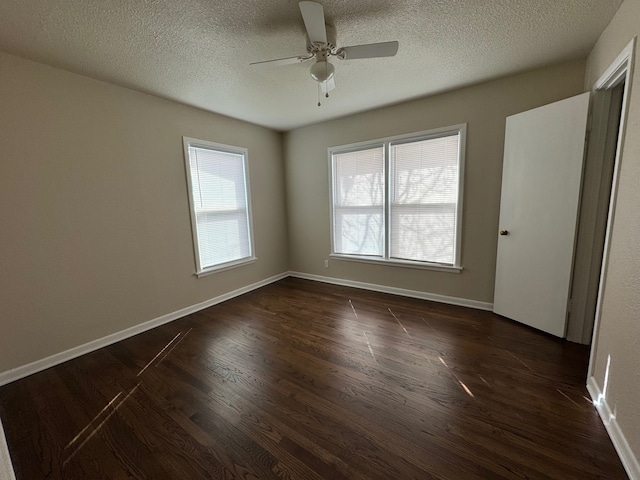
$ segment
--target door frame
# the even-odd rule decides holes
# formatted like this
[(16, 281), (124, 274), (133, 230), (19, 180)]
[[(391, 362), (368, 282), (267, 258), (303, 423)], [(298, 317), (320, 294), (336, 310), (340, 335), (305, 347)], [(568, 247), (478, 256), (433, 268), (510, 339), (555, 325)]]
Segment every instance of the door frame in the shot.
[[(602, 313), (602, 301), (605, 292), (613, 225), (617, 200), (620, 168), (626, 130), (630, 94), (634, 65), (636, 37), (627, 45), (594, 85), (593, 90), (597, 92), (606, 92), (612, 90), (621, 83), (625, 82), (622, 99), (622, 103), (613, 170), (613, 176), (605, 236), (604, 248), (600, 272), (595, 314), (587, 378), (589, 382), (594, 375), (595, 357), (598, 343), (600, 322)], [(608, 108), (605, 108), (606, 114), (594, 119), (593, 129), (606, 129), (608, 118)], [(603, 145), (599, 145), (600, 151), (604, 151)], [(611, 95), (605, 101), (610, 101)]]

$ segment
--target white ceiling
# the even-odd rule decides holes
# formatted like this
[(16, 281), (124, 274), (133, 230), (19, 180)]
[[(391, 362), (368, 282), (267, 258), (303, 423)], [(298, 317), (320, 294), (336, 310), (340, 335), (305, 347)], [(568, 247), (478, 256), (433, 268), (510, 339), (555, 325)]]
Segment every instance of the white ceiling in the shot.
[(279, 130), (288, 129), (447, 90), (538, 67), (585, 57), (623, 0), (322, 0), (327, 22), (336, 26), (338, 46), (398, 40), (401, 46), (396, 57), (345, 61), (333, 60), (337, 87), (319, 108), (317, 86), (308, 73), (311, 62), (265, 70), (248, 66), (252, 62), (306, 53), (304, 28), (297, 0), (0, 0), (0, 50), (75, 72)]

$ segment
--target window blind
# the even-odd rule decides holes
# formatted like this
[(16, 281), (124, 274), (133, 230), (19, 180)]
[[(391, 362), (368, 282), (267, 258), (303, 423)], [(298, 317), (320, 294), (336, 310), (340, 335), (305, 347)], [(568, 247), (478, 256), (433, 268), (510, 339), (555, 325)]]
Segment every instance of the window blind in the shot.
[(384, 248), (385, 215), (384, 208), (385, 185), (384, 146), (350, 152), (332, 154), (333, 188), (333, 224), (334, 252), (350, 255), (383, 256)]
[(252, 255), (248, 201), (247, 197), (245, 155), (241, 153), (220, 151), (198, 145), (189, 144), (188, 150), (189, 166), (193, 213), (197, 238), (197, 254), (199, 258), (199, 269), (201, 270), (250, 257)]
[(406, 143), (390, 144), (390, 185), (391, 189), (390, 216), (390, 257), (395, 258), (453, 265), (455, 260), (458, 187), (459, 133), (451, 135)]

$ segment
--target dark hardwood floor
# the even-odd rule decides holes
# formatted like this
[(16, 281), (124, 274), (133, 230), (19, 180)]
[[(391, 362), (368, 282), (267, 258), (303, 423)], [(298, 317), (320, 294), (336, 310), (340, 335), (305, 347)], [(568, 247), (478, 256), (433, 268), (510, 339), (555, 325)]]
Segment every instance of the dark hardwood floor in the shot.
[(0, 388), (0, 412), (18, 480), (161, 479), (394, 479), (623, 479), (627, 477), (584, 387), (589, 349), (545, 335), (487, 312), (289, 278)]

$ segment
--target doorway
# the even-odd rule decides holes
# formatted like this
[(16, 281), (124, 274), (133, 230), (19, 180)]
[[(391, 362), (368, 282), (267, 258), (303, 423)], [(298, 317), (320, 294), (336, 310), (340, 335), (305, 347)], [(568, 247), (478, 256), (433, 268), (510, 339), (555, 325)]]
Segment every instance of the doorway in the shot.
[(629, 88), (632, 83), (633, 61), (635, 57), (635, 37), (623, 50), (595, 84), (592, 100), (592, 123), (588, 146), (582, 203), (591, 202), (592, 208), (590, 217), (585, 206), (581, 209), (580, 223), (574, 269), (569, 330), (567, 339), (586, 344), (591, 343), (591, 351), (588, 370), (588, 379), (592, 376), (597, 348), (602, 299), (605, 292), (610, 242), (616, 205), (619, 176), (629, 99)]
[(592, 125), (589, 132), (583, 175), (582, 194), (577, 233), (572, 283), (568, 316), (566, 338), (571, 341), (588, 345), (592, 338), (598, 293), (604, 253), (604, 247), (611, 200), (615, 166), (617, 154), (626, 77), (618, 78), (618, 83), (607, 89), (596, 89), (592, 95), (591, 111)]

